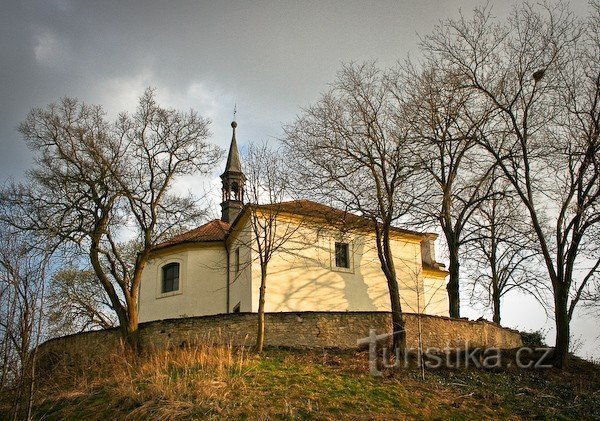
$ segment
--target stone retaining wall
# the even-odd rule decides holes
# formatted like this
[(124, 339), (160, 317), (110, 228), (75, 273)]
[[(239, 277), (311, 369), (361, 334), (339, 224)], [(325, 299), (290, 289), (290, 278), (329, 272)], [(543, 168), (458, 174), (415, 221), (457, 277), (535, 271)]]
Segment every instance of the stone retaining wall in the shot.
[[(303, 312), (299, 313), (266, 313), (266, 345), (302, 348), (332, 348), (349, 349), (358, 348), (357, 339), (369, 336), (370, 330), (374, 329), (377, 335), (389, 332), (391, 327), (391, 314), (387, 312)], [(147, 348), (176, 347), (199, 341), (204, 342), (239, 345), (253, 345), (256, 337), (257, 317), (256, 313), (237, 313), (156, 321), (140, 324), (140, 336), (142, 347)], [(520, 333), (486, 321), (472, 321), (435, 316), (421, 315), (420, 320), (424, 348), (436, 347), (442, 349), (446, 347), (460, 348), (493, 347), (508, 349), (522, 346)], [(89, 332), (50, 340), (40, 346), (40, 357), (60, 358), (61, 354), (69, 354), (73, 357), (82, 352), (88, 356), (120, 347), (120, 335), (117, 329), (100, 331)], [(407, 347), (417, 348), (419, 316), (406, 313)]]

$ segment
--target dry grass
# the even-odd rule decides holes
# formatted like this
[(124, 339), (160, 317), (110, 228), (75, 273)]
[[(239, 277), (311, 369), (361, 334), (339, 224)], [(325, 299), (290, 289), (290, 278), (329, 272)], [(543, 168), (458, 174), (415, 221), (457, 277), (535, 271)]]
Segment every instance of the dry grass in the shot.
[[(248, 367), (251, 358), (244, 347), (220, 346), (195, 343), (180, 348), (150, 351), (138, 356), (121, 349), (102, 357), (57, 365), (38, 380), (39, 385), (37, 407), (45, 409), (46, 414), (40, 413), (42, 417), (59, 409), (62, 418), (78, 418), (82, 414), (89, 412), (90, 397), (96, 397), (99, 414), (105, 412), (107, 402), (113, 410), (126, 412), (131, 419), (152, 417), (158, 419), (176, 419), (198, 408), (210, 408), (215, 401), (226, 398), (229, 390)], [(67, 408), (64, 402), (72, 402)]]
[[(600, 367), (580, 360), (574, 361), (571, 371), (563, 372), (552, 370), (542, 372), (463, 370), (442, 370), (428, 372), (425, 382), (419, 379), (419, 370), (388, 371), (383, 378), (373, 378), (368, 373), (367, 355), (363, 352), (309, 351), (269, 349), (259, 357), (244, 348), (196, 343), (169, 350), (147, 351), (140, 355), (132, 355), (120, 349), (102, 358), (78, 357), (71, 361), (64, 361), (47, 370), (39, 377), (34, 409), (36, 419), (263, 419), (396, 419), (415, 418), (436, 419), (459, 418), (575, 418), (600, 416)], [(0, 419), (7, 414), (8, 406), (0, 406)], [(0, 405), (8, 399), (0, 397)]]

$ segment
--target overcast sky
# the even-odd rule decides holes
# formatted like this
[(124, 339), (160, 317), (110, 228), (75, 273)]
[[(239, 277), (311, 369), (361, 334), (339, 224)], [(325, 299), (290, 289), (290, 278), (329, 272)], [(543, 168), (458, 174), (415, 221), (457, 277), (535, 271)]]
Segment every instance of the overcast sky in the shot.
[[(418, 35), (426, 35), (441, 18), (457, 16), (460, 8), (466, 14), (485, 1), (468, 0), (358, 1), (271, 1), (135, 1), (3, 0), (0, 20), (0, 182), (10, 177), (20, 178), (30, 162), (30, 155), (15, 128), (32, 107), (46, 105), (64, 96), (71, 96), (87, 102), (103, 105), (111, 116), (122, 110), (133, 111), (138, 97), (147, 86), (155, 87), (161, 104), (184, 109), (194, 108), (212, 120), (213, 141), (225, 148), (229, 144), (233, 107), (237, 102), (238, 142), (242, 145), (249, 141), (274, 140), (280, 135), (282, 123), (290, 122), (303, 106), (310, 105), (334, 78), (342, 62), (376, 59), (382, 67), (391, 65), (408, 54), (417, 55)], [(531, 299), (512, 294), (505, 299), (503, 321), (510, 326), (529, 329), (551, 328), (553, 323)], [(579, 354), (600, 356), (596, 319), (580, 317), (574, 322), (574, 336), (586, 341)], [(491, 1), (496, 15), (504, 16), (510, 7), (505, 1)], [(571, 1), (573, 11), (582, 15), (587, 12), (586, 0)], [(204, 189), (202, 179), (197, 178), (185, 181), (185, 187)], [(482, 311), (467, 309), (468, 316), (479, 317)]]

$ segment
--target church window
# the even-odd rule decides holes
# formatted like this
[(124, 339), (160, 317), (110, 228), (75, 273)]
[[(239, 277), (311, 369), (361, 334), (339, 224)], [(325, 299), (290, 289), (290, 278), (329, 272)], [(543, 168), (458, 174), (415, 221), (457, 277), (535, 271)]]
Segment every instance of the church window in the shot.
[(350, 268), (349, 249), (349, 244), (347, 243), (335, 242), (335, 266), (339, 268)]
[(240, 250), (238, 246), (235, 251), (235, 271), (236, 275), (239, 273), (240, 269)]
[(166, 293), (175, 291), (179, 290), (179, 279), (180, 263), (170, 263), (162, 267), (162, 293)]

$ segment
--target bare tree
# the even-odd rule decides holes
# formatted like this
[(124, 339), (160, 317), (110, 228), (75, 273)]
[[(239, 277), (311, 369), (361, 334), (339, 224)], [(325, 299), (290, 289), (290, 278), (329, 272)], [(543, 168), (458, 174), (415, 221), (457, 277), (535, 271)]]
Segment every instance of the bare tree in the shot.
[(304, 110), (301, 116), (292, 124), (285, 127), (285, 143), (299, 181), (313, 197), (335, 203), (350, 212), (358, 213), (370, 222), (375, 232), (377, 252), (388, 286), (392, 314), (394, 337), (394, 346), (404, 349), (405, 343), (404, 321), (390, 235), (393, 224), (405, 216), (411, 204), (404, 202), (403, 190), (413, 186), (408, 182), (414, 172), (405, 152), (407, 141), (406, 129), (398, 112), (391, 87), (387, 84), (385, 76), (372, 62), (360, 65), (350, 64), (344, 65), (332, 87), (316, 104)]
[(93, 270), (83, 270), (73, 267), (60, 269), (52, 278), (47, 296), (47, 306), (48, 334), (52, 336), (61, 336), (96, 329), (107, 329), (115, 326), (116, 322), (107, 293), (99, 283)]
[(31, 406), (34, 384), (35, 350), (41, 338), (44, 318), (43, 307), (46, 278), (51, 253), (50, 244), (38, 238), (34, 239), (24, 233), (16, 232), (3, 225), (0, 229), (0, 326), (1, 337), (0, 350), (2, 354), (0, 362), (0, 390), (11, 389), (15, 392), (13, 404), (13, 419), (24, 418), (31, 419)]
[[(122, 334), (132, 346), (137, 344), (138, 298), (141, 275), (153, 246), (167, 235), (171, 229), (195, 222), (201, 214), (193, 198), (175, 195), (171, 188), (176, 177), (209, 170), (221, 156), (221, 151), (207, 142), (209, 122), (192, 110), (186, 113), (160, 107), (155, 100), (153, 91), (148, 89), (142, 96), (135, 114), (121, 113), (113, 124), (107, 123), (102, 107), (86, 105), (68, 97), (43, 109), (33, 109), (19, 128), (35, 156), (35, 167), (28, 172), (28, 184), (16, 186), (4, 193), (3, 200), (21, 209), (18, 215), (5, 215), (14, 225), (27, 230), (58, 236), (64, 244), (85, 249), (96, 277), (105, 290), (117, 315)], [(139, 246), (133, 259), (127, 247), (132, 236)]]
[[(589, 287), (582, 294), (581, 299), (585, 307), (591, 314), (596, 315), (600, 314), (600, 274), (597, 270), (589, 279)], [(594, 263), (600, 260), (600, 246), (598, 243), (590, 255), (589, 263), (591, 267)], [(590, 233), (590, 237), (600, 239), (600, 226), (596, 226), (592, 231), (596, 231)]]
[(449, 20), (442, 22), (432, 34), (423, 40), (424, 51), (443, 66), (459, 73), (469, 82), (464, 88), (479, 93), (481, 100), (495, 107), (494, 133), (481, 134), (482, 144), (494, 159), (526, 208), (552, 285), (556, 328), (554, 363), (557, 367), (565, 366), (569, 347), (570, 323), (574, 311), (592, 278), (597, 275), (600, 263), (597, 258), (589, 265), (590, 250), (598, 240), (591, 237), (592, 230), (600, 221), (599, 147), (600, 81), (599, 5), (594, 1), (592, 14), (587, 21), (577, 20), (564, 3), (533, 5), (527, 3), (517, 6), (505, 23), (495, 23), (489, 8), (477, 9), (472, 19)]
[(489, 194), (486, 188), (493, 162), (485, 157), (484, 152), (478, 143), (478, 133), (487, 120), (490, 107), (482, 106), (474, 93), (462, 88), (464, 81), (462, 76), (440, 67), (434, 61), (421, 63), (419, 71), (410, 61), (398, 68), (390, 79), (399, 103), (398, 109), (404, 111), (404, 117), (409, 124), (413, 141), (410, 145), (410, 151), (418, 162), (420, 169), (425, 172), (426, 188), (419, 189), (419, 194), (414, 197), (413, 220), (426, 227), (437, 224), (443, 232), (449, 254), (449, 280), (447, 287), (449, 302), (449, 313), (451, 317), (460, 317), (460, 252), (466, 240), (465, 228), (474, 211)]
[(244, 172), (247, 177), (247, 184), (246, 196), (250, 203), (250, 216), (251, 240), (249, 245), (260, 266), (260, 281), (258, 315), (258, 326), (256, 348), (258, 353), (263, 351), (265, 336), (265, 297), (266, 293), (269, 263), (274, 255), (287, 249), (291, 239), (299, 230), (302, 222), (297, 220), (292, 221), (286, 220), (283, 216), (282, 203), (288, 195), (289, 172), (282, 155), (280, 151), (271, 148), (266, 144), (249, 144), (245, 161), (246, 165)]
[(501, 302), (503, 297), (511, 291), (517, 290), (532, 295), (545, 307), (545, 292), (544, 284), (540, 279), (544, 275), (537, 269), (541, 263), (539, 252), (536, 247), (535, 237), (531, 231), (522, 205), (506, 181), (500, 178), (493, 177), (491, 181), (495, 186), (492, 194), (478, 206), (466, 229), (472, 234), (467, 236), (468, 240), (465, 245), (466, 266), (471, 276), (469, 280), (472, 288), (471, 302), (481, 302), (492, 308), (493, 322), (501, 324)]

